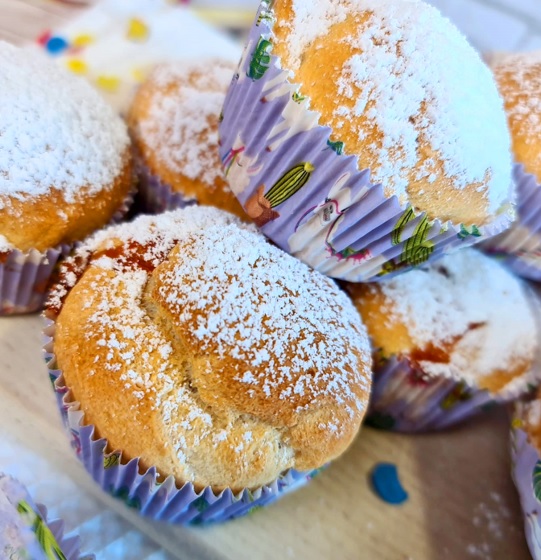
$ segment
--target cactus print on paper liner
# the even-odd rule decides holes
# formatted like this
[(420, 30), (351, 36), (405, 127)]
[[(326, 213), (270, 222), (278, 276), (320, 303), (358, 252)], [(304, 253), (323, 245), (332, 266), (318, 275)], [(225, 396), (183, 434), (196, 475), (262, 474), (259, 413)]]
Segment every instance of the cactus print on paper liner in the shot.
[[(428, 220), (424, 214), (416, 215), (410, 208), (400, 205), (396, 197), (385, 198), (381, 185), (371, 183), (369, 169), (358, 170), (356, 157), (343, 154), (347, 147), (339, 138), (330, 138), (330, 129), (318, 125), (318, 114), (309, 111), (309, 103), (297, 86), (289, 83), (287, 72), (281, 70), (278, 59), (272, 54), (269, 3), (263, 1), (225, 102), (220, 128), (222, 161), (231, 189), (265, 234), (281, 247), (324, 274), (351, 281), (367, 281), (394, 274), (463, 246), (469, 245), (503, 230), (510, 221), (510, 212), (503, 212), (491, 227), (468, 228)], [(310, 178), (303, 184), (298, 183), (276, 207), (267, 198), (271, 187), (288, 181), (284, 177), (306, 162), (310, 164)]]

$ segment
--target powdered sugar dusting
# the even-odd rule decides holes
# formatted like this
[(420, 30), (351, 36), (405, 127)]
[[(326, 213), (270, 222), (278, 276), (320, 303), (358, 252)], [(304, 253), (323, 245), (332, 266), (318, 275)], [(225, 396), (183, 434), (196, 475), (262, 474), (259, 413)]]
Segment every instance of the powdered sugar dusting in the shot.
[(194, 180), (201, 180), (210, 188), (216, 188), (216, 180), (222, 175), (218, 151), (218, 120), (235, 67), (229, 62), (217, 60), (201, 60), (196, 62), (176, 62), (158, 67), (150, 79), (160, 89), (153, 93), (148, 116), (137, 123), (136, 132), (169, 170)]
[[(422, 368), (430, 375), (441, 375), (462, 379), (475, 384), (478, 379), (497, 371), (506, 371), (517, 365), (517, 360), (533, 360), (537, 345), (537, 327), (529, 298), (522, 283), (497, 262), (473, 249), (464, 249), (431, 264), (379, 284), (385, 299), (384, 308), (392, 321), (396, 320), (407, 325), (415, 346), (423, 350), (431, 345), (450, 349), (449, 363), (421, 361)], [(510, 390), (511, 382), (503, 390)], [(523, 384), (528, 380), (520, 379)]]
[[(349, 2), (342, 0), (319, 0), (315, 2), (310, 0), (303, 1), (295, 0), (293, 3), (294, 21), (289, 25), (290, 33), (289, 44), (289, 50), (293, 64), (293, 70), (297, 69), (301, 59), (303, 50), (317, 38), (326, 35), (331, 26), (345, 20), (347, 15), (350, 11)], [(286, 22), (279, 22), (283, 25), (288, 25)]]
[[(134, 411), (154, 409), (180, 466), (182, 479), (202, 482), (202, 472), (227, 458), (241, 479), (254, 462), (263, 464), (270, 459), (280, 472), (294, 465), (294, 449), (283, 440), (282, 428), (266, 424), (249, 414), (233, 414), (234, 408), (223, 411), (204, 399), (201, 390), (194, 389), (194, 366), (182, 364), (186, 351), (178, 353), (177, 341), (156, 317), (157, 310), (168, 304), (174, 328), (187, 328), (187, 337), (193, 336), (199, 348), (196, 354), (232, 356), (244, 364), (244, 370), (227, 371), (227, 376), (236, 379), (247, 394), (264, 386), (266, 396), (295, 402), (295, 393), (307, 398), (298, 411), (312, 410), (320, 396), (327, 396), (358, 420), (367, 403), (357, 395), (369, 389), (370, 381), (359, 367), (359, 354), (368, 365), (371, 359), (366, 332), (350, 301), (333, 282), (270, 245), (255, 228), (220, 210), (201, 206), (138, 219), (95, 234), (63, 267), (60, 282), (53, 288), (46, 307), (55, 311), (75, 284), (83, 295), (83, 330), (87, 347), (94, 347), (95, 358), (89, 376), (104, 375), (117, 381), (130, 398)], [(341, 427), (334, 420), (328, 424), (332, 437), (340, 437)], [(205, 377), (219, 374), (210, 367)], [(182, 344), (182, 349), (190, 344), (188, 337)], [(157, 289), (162, 299), (154, 297)]]
[[(124, 154), (128, 147), (127, 129), (121, 119), (83, 79), (72, 76), (51, 61), (35, 53), (17, 48), (0, 41), (0, 106), (3, 110), (0, 125), (0, 194), (20, 199), (44, 195), (53, 187), (61, 191), (67, 203), (74, 202), (83, 186), (90, 195), (112, 184), (122, 170)], [(6, 204), (5, 197), (0, 203), (0, 209)]]
[[(334, 114), (336, 139), (340, 139), (340, 128), (347, 122), (360, 141), (366, 141), (367, 135), (379, 131), (368, 152), (376, 161), (368, 161), (360, 153), (360, 167), (371, 168), (374, 180), (381, 183), (403, 201), (407, 200), (407, 187), (412, 178), (432, 183), (441, 175), (451, 178), (453, 187), (459, 190), (476, 183), (489, 185), (486, 194), (490, 213), (494, 214), (508, 199), (511, 185), (510, 141), (503, 106), (490, 72), (460, 32), (434, 8), (418, 0), (352, 0), (336, 4), (327, 0), (293, 0), (295, 16), (288, 45), (292, 58), (292, 70), (297, 70), (301, 64), (302, 55), (316, 38), (324, 36), (334, 24), (364, 12), (369, 13), (368, 22), (361, 27), (356, 35), (342, 38), (354, 53), (345, 63), (338, 83)], [(426, 150), (419, 150), (419, 143), (428, 145), (433, 154), (426, 157)], [(355, 102), (344, 106), (343, 99)]]
[[(364, 329), (353, 306), (332, 281), (267, 243), (250, 231), (240, 229), (233, 224), (226, 227), (215, 227), (191, 236), (188, 249), (174, 255), (174, 267), (159, 275), (161, 295), (167, 303), (170, 311), (182, 323), (190, 324), (195, 321), (197, 326), (193, 333), (204, 350), (215, 350), (220, 355), (235, 358), (238, 369), (234, 377), (246, 386), (244, 392), (259, 386), (266, 396), (296, 402), (298, 396), (313, 403), (323, 394), (340, 402), (357, 401), (351, 387), (360, 386), (369, 389), (369, 380), (364, 378), (358, 367), (358, 357), (352, 352), (343, 352), (347, 348), (358, 350), (368, 360), (369, 350)], [(257, 375), (253, 374), (250, 368), (257, 368)]]
[[(521, 138), (527, 146), (536, 146), (541, 135), (541, 51), (508, 55), (498, 60), (494, 69), (505, 103), (508, 117), (512, 127), (516, 127), (520, 130)], [(537, 159), (537, 164), (541, 166), (541, 152)]]

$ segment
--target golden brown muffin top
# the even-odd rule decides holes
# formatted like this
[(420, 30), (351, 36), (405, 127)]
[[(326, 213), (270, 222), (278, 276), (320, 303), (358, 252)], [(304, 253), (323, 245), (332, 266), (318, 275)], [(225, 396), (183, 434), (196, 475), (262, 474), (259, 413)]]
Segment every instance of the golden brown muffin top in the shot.
[(227, 90), (236, 66), (228, 61), (216, 59), (194, 61), (178, 61), (158, 66), (140, 87), (132, 104), (128, 120), (133, 138), (144, 164), (157, 176), (174, 190), (195, 198), (202, 204), (212, 205), (234, 213), (243, 218), (245, 214), (223, 177), (219, 150), (218, 123)]
[(121, 449), (127, 459), (140, 456), (144, 467), (156, 466), (162, 475), (173, 474), (179, 482), (192, 481), (198, 486), (253, 488), (272, 481), (288, 468), (311, 470), (342, 454), (358, 430), (369, 397), (371, 358), (366, 331), (351, 301), (331, 281), (268, 243), (262, 236), (225, 213), (212, 208), (194, 207), (154, 217), (144, 217), (97, 235), (66, 267), (61, 282), (54, 288), (48, 303), (49, 316), (60, 312), (56, 320), (55, 353), (66, 382), (85, 414), (85, 422), (96, 425), (99, 435), (108, 439), (111, 449)]
[(300, 84), (300, 93), (310, 98), (310, 108), (321, 114), (320, 123), (332, 127), (331, 140), (343, 142), (345, 153), (359, 156), (359, 168), (370, 168), (373, 182), (381, 182), (387, 196), (397, 195), (401, 203), (411, 203), (415, 210), (426, 211), (430, 217), (460, 223), (480, 225), (492, 221), (510, 195), (511, 179), (510, 141), (502, 104), (491, 74), (474, 50), (456, 28), (433, 7), (416, 0), (276, 0), (274, 4), (273, 53), (279, 56), (283, 67), (291, 73), (293, 82)]
[[(39, 54), (0, 42), (0, 202), (0, 250), (14, 246), (23, 250), (42, 244), (42, 233), (51, 239), (50, 247), (64, 241), (72, 241), (69, 231), (54, 237), (49, 233), (57, 221), (59, 230), (72, 228), (74, 220), (68, 206), (79, 205), (76, 220), (85, 220), (85, 216), (81, 216), (81, 204), (103, 195), (106, 199), (116, 198), (113, 192), (129, 164), (129, 141), (125, 124), (87, 82), (73, 76)], [(37, 213), (46, 213), (49, 221), (43, 221), (34, 228)], [(111, 218), (108, 214), (100, 227)], [(16, 223), (18, 227), (10, 229), (10, 224)], [(124, 188), (120, 198), (127, 194)]]
[(528, 402), (517, 404), (518, 417), (524, 429), (533, 445), (541, 452), (541, 387), (537, 391), (535, 399)]
[(523, 282), (516, 278), (499, 263), (473, 249), (464, 249), (406, 274), (377, 284), (347, 286), (367, 326), (376, 354), (385, 359), (394, 356), (406, 358), (428, 375), (434, 377), (443, 376), (462, 380), (495, 392), (522, 391), (539, 371), (531, 371), (536, 357), (539, 330), (533, 309), (533, 294), (528, 293)]
[(493, 69), (500, 92), (503, 97), (512, 139), (512, 148), (517, 162), (524, 164), (526, 171), (535, 175), (538, 182), (541, 182), (541, 51), (530, 53), (519, 53), (499, 58), (496, 62)]

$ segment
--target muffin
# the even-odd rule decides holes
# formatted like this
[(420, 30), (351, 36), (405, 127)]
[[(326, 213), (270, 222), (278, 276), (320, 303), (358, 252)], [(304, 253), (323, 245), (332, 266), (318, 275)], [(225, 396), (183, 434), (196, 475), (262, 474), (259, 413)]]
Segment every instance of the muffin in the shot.
[(512, 475), (519, 495), (524, 517), (526, 539), (533, 559), (541, 560), (541, 521), (539, 515), (539, 504), (541, 498), (541, 392), (538, 390), (534, 399), (527, 403), (519, 403), (515, 406), (511, 443), (512, 461)]
[(495, 77), (501, 94), (503, 98), (512, 140), (512, 149), (516, 164), (514, 172), (517, 194), (517, 204), (518, 220), (509, 231), (489, 241), (485, 246), (489, 251), (502, 254), (506, 257), (506, 261), (517, 274), (537, 281), (541, 280), (541, 107), (539, 100), (541, 93), (541, 51), (531, 53), (520, 53), (498, 58), (493, 67)]
[(510, 401), (524, 394), (539, 379), (538, 342), (540, 334), (536, 317), (539, 313), (539, 302), (533, 292), (499, 263), (471, 248), (446, 256), (438, 261), (396, 278), (376, 284), (349, 284), (348, 290), (367, 327), (374, 353), (374, 388), (371, 400), (371, 421), (379, 426), (404, 431), (434, 430), (451, 425), (472, 415), (490, 404)]
[(280, 0), (262, 3), (234, 83), (227, 94), (220, 131), (222, 160), (242, 150), (243, 168), (227, 176), (232, 190), (263, 232), (284, 249), (326, 274), (352, 281), (367, 281), (404, 270), (505, 229), (512, 214), (512, 192), (510, 142), (503, 106), (490, 72), (463, 36), (434, 8), (417, 0), (390, 0), (377, 3), (359, 0), (330, 3), (323, 0)]
[[(368, 338), (360, 317), (346, 295), (331, 281), (278, 249), (230, 214), (213, 208), (197, 206), (155, 216), (141, 216), (133, 222), (96, 234), (66, 265), (48, 300), (46, 314), (53, 321), (50, 366), (59, 393), (67, 392), (62, 405), (86, 466), (106, 491), (122, 496), (146, 515), (174, 522), (196, 522), (234, 517), (301, 484), (315, 471), (344, 452), (358, 431), (369, 398), (371, 361)], [(167, 495), (158, 490), (160, 481), (169, 480)]]
[(89, 85), (80, 78), (76, 78), (35, 52), (20, 49), (0, 41), (0, 104), (2, 111), (0, 122), (0, 259), (2, 271), (0, 278), (0, 314), (33, 311), (41, 306), (48, 277), (60, 255), (68, 251), (68, 246), (107, 224), (117, 212), (125, 209), (133, 183), (129, 138), (124, 123)]
[(45, 507), (35, 505), (24, 486), (11, 477), (0, 473), (0, 557), (7, 559), (21, 559), (44, 560), (60, 558), (71, 560), (79, 559), (78, 538), (71, 538), (67, 539), (63, 537), (63, 524), (58, 522), (48, 523)]
[(138, 154), (138, 166), (141, 183), (140, 189), (145, 208), (152, 213), (181, 207), (191, 202), (214, 206), (244, 217), (245, 213), (226, 183), (222, 170), (218, 147), (218, 122), (227, 89), (234, 72), (234, 65), (228, 61), (217, 59), (216, 60), (178, 61), (158, 66), (140, 87), (132, 104), (128, 117), (131, 134)]

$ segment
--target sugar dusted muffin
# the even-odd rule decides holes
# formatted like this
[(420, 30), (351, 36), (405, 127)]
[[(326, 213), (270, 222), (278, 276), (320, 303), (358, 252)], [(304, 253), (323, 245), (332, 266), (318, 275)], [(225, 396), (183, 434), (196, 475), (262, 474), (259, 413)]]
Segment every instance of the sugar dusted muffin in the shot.
[(492, 237), (508, 228), (514, 216), (510, 141), (503, 105), (492, 75), (462, 35), (436, 9), (419, 0), (316, 0), (262, 1), (235, 76), (226, 96), (220, 128), (220, 152), (230, 187), (256, 225), (281, 248), (328, 276), (353, 282), (367, 282), (402, 273), (425, 262)]
[(14, 248), (24, 252), (34, 249), (39, 251), (80, 240), (108, 223), (122, 205), (132, 186), (130, 148), (126, 127), (118, 116), (84, 80), (74, 77), (39, 54), (0, 42), (0, 74), (2, 85), (0, 96), (2, 111), (0, 119), (0, 234), (4, 251)]
[(353, 305), (334, 283), (268, 243), (265, 238), (230, 215), (213, 208), (196, 206), (152, 217), (146, 216), (96, 235), (65, 267), (59, 283), (53, 288), (46, 311), (55, 322), (52, 350), (70, 396), (68, 401), (78, 401), (84, 414), (83, 424), (94, 426), (97, 434), (107, 440), (107, 452), (121, 451), (121, 464), (138, 457), (141, 469), (155, 467), (161, 476), (173, 476), (180, 488), (191, 482), (197, 489), (210, 488), (215, 492), (228, 488), (236, 492), (274, 484), (289, 469), (312, 472), (343, 453), (358, 431), (368, 401), (371, 361), (366, 331)]
[(515, 160), (514, 178), (517, 194), (517, 219), (510, 229), (484, 244), (485, 249), (504, 257), (506, 262), (516, 274), (537, 281), (541, 280), (541, 100), (541, 51), (532, 53), (520, 53), (499, 57), (493, 64), (494, 74), (501, 94), (504, 100), (512, 141), (512, 147)]
[(541, 182), (541, 51), (530, 53), (519, 53), (503, 57), (497, 60), (493, 68), (494, 74), (500, 93), (503, 98), (512, 140), (512, 148), (516, 161), (524, 165), (525, 170), (535, 176), (539, 185)]
[(114, 215), (125, 210), (133, 182), (129, 139), (126, 127), (120, 118), (84, 80), (74, 77), (37, 53), (16, 48), (4, 42), (0, 42), (0, 196), (0, 267), (3, 272), (0, 278), (0, 314), (34, 311), (41, 306), (49, 276), (60, 254), (70, 245), (110, 222)]
[(234, 72), (234, 65), (226, 60), (214, 59), (212, 60), (178, 61), (158, 66), (141, 86), (132, 104), (128, 118), (132, 135), (138, 153), (143, 195), (149, 209), (155, 211), (181, 206), (193, 199), (202, 204), (215, 206), (234, 213), (241, 217), (246, 216), (224, 179), (218, 149), (218, 122), (226, 91)]
[(300, 84), (301, 95), (309, 97), (311, 109), (321, 114), (320, 124), (332, 127), (331, 140), (342, 142), (344, 153), (358, 156), (359, 169), (371, 169), (372, 181), (382, 183), (386, 196), (396, 195), (402, 203), (410, 203), (415, 211), (426, 211), (431, 218), (479, 226), (493, 220), (496, 214), (509, 199), (511, 180), (510, 142), (501, 100), (489, 70), (458, 30), (432, 6), (417, 0), (349, 0), (337, 2), (326, 0), (277, 0), (273, 5), (273, 53), (280, 58), (282, 67), (291, 73), (293, 83)]
[(465, 249), (407, 274), (378, 284), (348, 285), (348, 290), (367, 327), (372, 342), (375, 361), (375, 378), (371, 412), (389, 426), (410, 431), (443, 427), (472, 414), (490, 401), (510, 401), (525, 393), (539, 379), (539, 366), (537, 358), (539, 331), (535, 315), (540, 311), (537, 299), (522, 281), (516, 278), (499, 263), (473, 249)]

